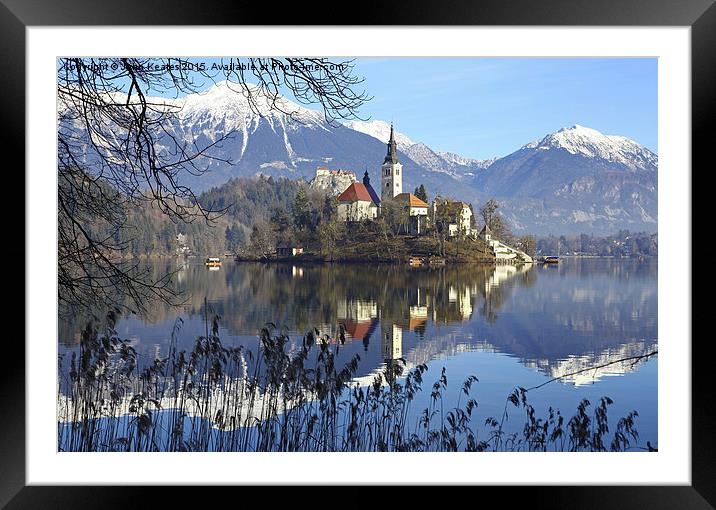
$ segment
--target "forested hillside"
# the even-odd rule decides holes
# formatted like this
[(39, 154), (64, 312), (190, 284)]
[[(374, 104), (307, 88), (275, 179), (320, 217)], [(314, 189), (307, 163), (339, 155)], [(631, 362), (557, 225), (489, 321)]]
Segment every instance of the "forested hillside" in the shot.
[[(189, 253), (199, 256), (222, 255), (227, 251), (234, 251), (248, 239), (254, 225), (268, 221), (275, 210), (291, 211), (297, 191), (304, 183), (290, 179), (259, 176), (254, 178), (241, 178), (233, 179), (221, 186), (207, 191), (200, 195), (199, 202), (205, 208), (216, 212), (211, 223), (197, 219), (191, 223), (175, 221), (153, 208), (139, 208), (127, 212), (127, 221), (120, 234), (127, 247), (122, 256), (129, 257), (164, 256), (173, 255), (184, 245)], [(177, 241), (178, 234), (182, 234), (182, 241)]]

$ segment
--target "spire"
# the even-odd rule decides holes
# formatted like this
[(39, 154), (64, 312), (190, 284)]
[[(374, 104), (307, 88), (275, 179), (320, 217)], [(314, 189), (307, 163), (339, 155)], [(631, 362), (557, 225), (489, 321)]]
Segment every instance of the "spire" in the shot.
[(363, 178), (363, 184), (367, 186), (370, 184), (370, 178), (366, 168)]
[(384, 163), (394, 163), (392, 164), (398, 163), (397, 152), (397, 145), (394, 136), (394, 130), (392, 122), (391, 127), (390, 138), (388, 144), (388, 152), (384, 161)]

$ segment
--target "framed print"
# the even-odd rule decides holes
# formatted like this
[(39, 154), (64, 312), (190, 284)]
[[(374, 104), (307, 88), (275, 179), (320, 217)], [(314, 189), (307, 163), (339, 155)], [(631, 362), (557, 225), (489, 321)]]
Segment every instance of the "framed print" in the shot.
[(110, 495), (119, 505), (136, 499), (137, 485), (524, 485), (515, 495), (526, 503), (542, 498), (570, 508), (634, 505), (713, 507), (713, 443), (703, 344), (692, 340), (692, 167), (705, 156), (713, 108), (713, 38), (716, 10), (710, 1), (582, 4), (552, 1), (537, 10), (527, 1), (520, 12), (493, 2), (385, 15), (395, 8), (363, 9), (349, 25), (301, 26), (284, 12), (265, 27), (262, 14), (227, 6), (214, 13), (191, 5), (168, 16), (69, 3), (62, 11), (42, 3), (3, 2), (3, 17), (5, 136), (9, 147), (25, 146), (25, 221), (25, 354), (9, 355), (3, 379), (2, 502), (10, 507), (92, 504)]

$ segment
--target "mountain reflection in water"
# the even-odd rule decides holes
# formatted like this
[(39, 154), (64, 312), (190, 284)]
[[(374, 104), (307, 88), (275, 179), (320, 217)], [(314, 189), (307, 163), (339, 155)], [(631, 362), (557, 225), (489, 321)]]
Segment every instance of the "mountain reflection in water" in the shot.
[[(357, 353), (361, 358), (357, 376), (368, 380), (389, 359), (404, 358), (408, 367), (473, 351), (492, 352), (510, 355), (526, 367), (575, 386), (592, 383), (604, 377), (639, 369), (639, 364), (614, 364), (586, 371), (620, 359), (649, 353), (657, 349), (657, 262), (622, 259), (566, 259), (558, 266), (485, 266), (463, 265), (427, 269), (382, 265), (294, 265), (225, 263), (218, 271), (209, 271), (198, 262), (178, 266), (156, 263), (151, 268), (158, 275), (177, 268), (175, 281), (188, 303), (179, 309), (160, 303), (151, 303), (147, 318), (124, 317), (116, 327), (121, 338), (131, 338), (144, 363), (166, 354), (177, 318), (183, 319), (177, 349), (190, 349), (196, 337), (205, 333), (204, 314), (221, 316), (223, 343), (257, 348), (257, 331), (267, 323), (290, 332), (294, 347), (300, 346), (303, 333), (315, 327), (331, 343), (346, 338), (340, 354), (348, 360)], [(75, 350), (82, 324), (60, 320), (60, 353)]]

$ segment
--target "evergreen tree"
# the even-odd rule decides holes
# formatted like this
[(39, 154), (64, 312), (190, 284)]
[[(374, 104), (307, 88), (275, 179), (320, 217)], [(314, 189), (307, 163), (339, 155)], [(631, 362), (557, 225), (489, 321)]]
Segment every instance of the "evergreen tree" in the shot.
[(311, 212), (308, 197), (304, 187), (300, 187), (297, 191), (293, 206), (293, 214), (294, 224), (297, 230), (309, 229), (311, 226)]
[(414, 194), (416, 197), (425, 202), (428, 203), (428, 196), (425, 188), (423, 184), (419, 184), (421, 185), (415, 189)]

